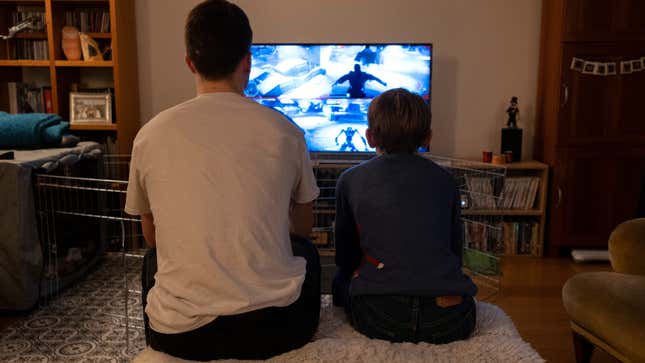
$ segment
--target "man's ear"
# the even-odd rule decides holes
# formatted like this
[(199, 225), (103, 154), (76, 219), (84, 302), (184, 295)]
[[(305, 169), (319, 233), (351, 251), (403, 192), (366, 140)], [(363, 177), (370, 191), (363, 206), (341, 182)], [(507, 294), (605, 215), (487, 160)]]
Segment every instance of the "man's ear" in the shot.
[(427, 136), (425, 144), (424, 146), (428, 148), (429, 150), (430, 146), (430, 142), (432, 141), (432, 131), (431, 129), (429, 133), (428, 131), (428, 138)]
[(374, 137), (370, 129), (366, 129), (365, 135), (368, 142), (368, 144), (371, 148), (375, 148), (376, 147), (376, 143), (375, 142)]
[(250, 52), (246, 54), (242, 61), (244, 74), (245, 73), (250, 73), (251, 71), (252, 63), (251, 54)]
[(426, 139), (425, 144), (424, 146), (428, 148), (429, 148), (431, 143), (433, 132), (432, 134), (432, 130), (430, 130)]
[(185, 62), (188, 67), (193, 74), (197, 74), (197, 71), (195, 66), (192, 61), (187, 54), (185, 57)]

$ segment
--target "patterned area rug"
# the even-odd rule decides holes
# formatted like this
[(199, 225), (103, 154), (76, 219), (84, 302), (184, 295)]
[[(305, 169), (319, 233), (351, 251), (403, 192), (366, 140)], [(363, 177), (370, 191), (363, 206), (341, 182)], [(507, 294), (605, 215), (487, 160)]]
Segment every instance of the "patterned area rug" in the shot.
[(129, 293), (128, 298), (129, 344), (126, 343), (124, 271), (123, 259), (118, 255), (107, 255), (88, 277), (35, 310), (32, 314), (2, 331), (0, 339), (0, 362), (124, 362), (129, 361), (145, 347), (140, 299), (140, 281), (141, 259), (131, 257), (127, 258), (126, 263)]

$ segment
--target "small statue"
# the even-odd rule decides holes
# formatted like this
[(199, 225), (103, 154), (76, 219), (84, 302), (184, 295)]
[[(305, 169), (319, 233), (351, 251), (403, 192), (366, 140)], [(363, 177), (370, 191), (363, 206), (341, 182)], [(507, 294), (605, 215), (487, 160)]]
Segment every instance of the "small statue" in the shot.
[(519, 120), (519, 116), (518, 99), (517, 97), (512, 97), (511, 99), (509, 108), (506, 111), (509, 117), (508, 119), (507, 126), (509, 128), (517, 128), (517, 121)]
[(84, 61), (104, 61), (103, 56), (99, 46), (97, 42), (92, 38), (88, 35), (84, 33), (80, 33), (81, 47), (83, 55)]
[(67, 59), (73, 61), (77, 61), (81, 59), (81, 47), (80, 34), (77, 28), (71, 26), (67, 26), (62, 29), (62, 46), (63, 52)]

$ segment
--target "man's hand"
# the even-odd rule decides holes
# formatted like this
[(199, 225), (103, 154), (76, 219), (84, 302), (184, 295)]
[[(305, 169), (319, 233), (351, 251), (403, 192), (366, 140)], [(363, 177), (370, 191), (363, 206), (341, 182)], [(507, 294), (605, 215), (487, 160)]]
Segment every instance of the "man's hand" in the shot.
[(309, 238), (311, 234), (313, 226), (314, 221), (313, 214), (313, 201), (305, 204), (301, 204), (293, 202), (290, 209), (290, 233), (302, 237)]
[(141, 222), (144, 238), (148, 246), (152, 248), (156, 247), (156, 236), (155, 232), (154, 219), (152, 213), (146, 214), (141, 216)]

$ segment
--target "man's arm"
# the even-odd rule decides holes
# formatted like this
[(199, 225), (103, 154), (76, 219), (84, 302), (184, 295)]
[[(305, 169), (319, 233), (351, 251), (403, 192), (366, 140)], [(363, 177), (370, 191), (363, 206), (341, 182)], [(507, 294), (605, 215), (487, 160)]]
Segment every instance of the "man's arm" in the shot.
[(312, 230), (314, 221), (313, 214), (313, 202), (305, 203), (303, 204), (292, 202), (290, 213), (290, 233), (301, 237), (308, 238), (310, 237)]
[(141, 222), (144, 239), (149, 247), (154, 248), (156, 245), (156, 236), (155, 232), (154, 219), (152, 214), (148, 213), (141, 216)]
[(368, 80), (373, 80), (378, 82), (384, 86), (387, 86), (387, 83), (383, 81), (377, 77), (371, 74), (366, 73), (367, 79)]
[(349, 76), (349, 74), (347, 74), (345, 75), (340, 78), (335, 82), (334, 83), (333, 85), (337, 85), (338, 84), (343, 83), (348, 80)]

